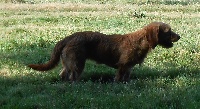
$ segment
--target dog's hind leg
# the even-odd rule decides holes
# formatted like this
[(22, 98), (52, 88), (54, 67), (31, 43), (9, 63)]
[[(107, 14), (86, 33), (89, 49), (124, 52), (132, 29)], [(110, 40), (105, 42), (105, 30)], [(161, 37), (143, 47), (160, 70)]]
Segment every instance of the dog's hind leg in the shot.
[(68, 69), (66, 65), (66, 62), (64, 61), (63, 60), (65, 58), (61, 57), (62, 58), (62, 64), (63, 68), (59, 75), (60, 75), (61, 79), (61, 80), (65, 81), (69, 81), (69, 73)]
[(64, 48), (63, 53), (61, 56), (62, 59), (63, 69), (60, 75), (62, 79), (73, 82), (78, 80), (84, 68), (86, 59), (84, 55), (84, 53), (76, 53), (73, 51), (69, 52), (71, 51), (67, 51), (67, 49), (65, 49)]
[(64, 63), (65, 62), (62, 62), (63, 66), (63, 68), (59, 75), (60, 75), (61, 79), (61, 80), (65, 81), (69, 81), (69, 72), (66, 67)]
[(70, 68), (69, 73), (69, 79), (71, 82), (76, 81), (78, 80), (84, 68), (85, 64), (85, 59), (79, 59), (77, 60), (70, 60), (72, 61), (69, 70)]

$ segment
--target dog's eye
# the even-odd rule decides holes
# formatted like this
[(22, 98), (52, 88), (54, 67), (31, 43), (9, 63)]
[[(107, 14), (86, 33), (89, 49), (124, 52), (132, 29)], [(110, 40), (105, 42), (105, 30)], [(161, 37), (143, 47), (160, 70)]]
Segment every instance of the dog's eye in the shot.
[(171, 28), (170, 28), (166, 31), (164, 32), (166, 33), (171, 33)]

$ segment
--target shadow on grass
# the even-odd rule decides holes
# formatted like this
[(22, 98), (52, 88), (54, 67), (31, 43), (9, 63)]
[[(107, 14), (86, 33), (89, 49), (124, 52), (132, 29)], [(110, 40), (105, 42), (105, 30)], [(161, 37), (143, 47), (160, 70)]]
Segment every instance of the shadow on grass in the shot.
[[(17, 45), (16, 48), (12, 48), (15, 50), (5, 51), (0, 53), (1, 63), (0, 65), (1, 69), (4, 65), (2, 64), (6, 64), (10, 66), (15, 66), (16, 64), (16, 67), (21, 66), (27, 66), (28, 64), (39, 63), (44, 63), (49, 60), (51, 52), (52, 51), (55, 44), (47, 43), (44, 45), (37, 46), (39, 45), (35, 43), (31, 43), (33, 44), (23, 45)], [(135, 66), (134, 69), (133, 73), (131, 73), (131, 80), (138, 79), (148, 79), (146, 78), (155, 79), (161, 77), (167, 77), (172, 79), (175, 78), (180, 75), (184, 75), (188, 73), (189, 72), (194, 75), (200, 72), (200, 70), (198, 69), (192, 69), (182, 68), (178, 69), (173, 66), (168, 66), (168, 69), (164, 71), (155, 69), (154, 68), (150, 68), (146, 66), (142, 66), (142, 67)], [(97, 65), (93, 62), (87, 62), (86, 65), (86, 69), (83, 73), (80, 80), (85, 82), (88, 81), (104, 83), (110, 83), (114, 82), (114, 78), (115, 76), (116, 70), (110, 68), (104, 65)], [(59, 76), (55, 77), (51, 77), (50, 82), (54, 83), (60, 81)], [(49, 71), (52, 72), (58, 72), (60, 71), (53, 69), (55, 70)], [(175, 64), (170, 64), (173, 65)]]
[[(179, 77), (179, 76), (183, 76), (196, 77), (200, 71), (199, 69), (185, 68), (176, 68), (172, 66), (170, 67), (166, 70), (159, 69), (159, 70), (154, 68), (150, 68), (146, 66), (142, 66), (142, 67), (135, 66), (131, 74), (130, 79), (131, 80), (141, 80), (150, 79), (165, 78), (173, 79)], [(89, 81), (103, 83), (110, 83), (114, 82), (114, 78), (117, 70), (111, 70), (113, 71), (103, 72), (96, 72), (90, 71), (87, 75), (82, 77), (81, 80), (82, 81)], [(87, 65), (92, 66), (89, 64), (95, 64), (93, 63), (87, 63)], [(108, 67), (107, 67), (108, 69), (110, 68)], [(101, 66), (100, 64), (99, 66)]]
[(109, 72), (104, 73), (96, 72), (91, 72), (91, 73), (85, 76), (82, 76), (80, 80), (80, 81), (85, 82), (90, 81), (98, 83), (113, 83), (114, 81), (114, 76), (115, 76), (114, 72), (112, 73), (107, 73)]

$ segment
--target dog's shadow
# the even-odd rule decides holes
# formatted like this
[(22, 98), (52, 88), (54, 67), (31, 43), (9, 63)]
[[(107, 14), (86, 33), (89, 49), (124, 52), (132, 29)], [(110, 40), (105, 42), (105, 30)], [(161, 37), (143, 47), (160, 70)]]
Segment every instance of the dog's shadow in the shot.
[[(109, 72), (104, 73), (106, 72), (103, 73), (102, 71), (102, 73), (98, 72), (91, 72), (91, 73), (86, 75), (85, 77), (85, 75), (80, 78), (81, 83), (82, 82), (86, 82), (91, 81), (95, 83), (111, 83), (115, 82), (114, 80), (115, 76), (115, 72), (110, 73), (112, 72), (107, 73)], [(130, 78), (130, 80), (145, 79), (149, 78), (151, 79), (155, 79), (160, 77), (162, 75), (158, 73), (160, 72), (159, 71), (155, 71), (154, 69), (154, 73), (145, 72), (146, 70), (143, 71), (144, 70), (141, 70), (139, 71), (143, 73), (140, 74), (139, 72), (135, 72), (131, 73)], [(170, 72), (168, 75), (170, 76)], [(178, 74), (176, 75), (177, 77), (178, 75)], [(146, 67), (145, 69), (147, 69)], [(165, 76), (167, 76), (166, 74)], [(175, 75), (173, 76), (175, 77)]]
[[(152, 80), (160, 78), (166, 78), (173, 79), (182, 75), (187, 75), (189, 70), (191, 73), (192, 71), (192, 75), (194, 75), (194, 76), (199, 73), (200, 70), (199, 69), (179, 68), (172, 66), (167, 66), (167, 69), (157, 68), (153, 68), (145, 65), (140, 67), (141, 66), (136, 65), (133, 70), (130, 76), (130, 81), (135, 80), (143, 80), (150, 79)], [(104, 84), (116, 82), (114, 80), (116, 73), (117, 70), (104, 65), (97, 65), (93, 62), (87, 62), (86, 65), (86, 69), (81, 75), (79, 79), (79, 82), (86, 82), (90, 81), (96, 83), (102, 83)], [(56, 82), (61, 81), (58, 76), (54, 78), (53, 77), (51, 82)], [(167, 64), (165, 65), (170, 65), (168, 64)]]
[[(154, 80), (155, 79), (162, 78), (166, 78), (173, 79), (178, 77), (179, 76), (183, 75), (187, 75), (189, 70), (191, 70), (191, 69), (183, 68), (178, 68), (171, 66), (169, 68), (165, 69), (161, 69), (151, 68), (147, 66), (141, 66), (143, 67), (135, 66), (133, 71), (130, 76), (130, 80), (137, 80), (150, 79)], [(103, 83), (112, 83), (114, 82), (114, 78), (116, 73), (116, 70), (112, 70), (108, 72), (91, 72), (85, 76), (82, 76), (80, 80), (85, 82), (89, 81)], [(192, 69), (192, 76), (193, 75), (195, 75), (199, 73), (199, 69)], [(83, 72), (86, 73), (88, 72)]]
[(97, 83), (113, 83), (114, 81), (114, 76), (115, 78), (114, 71), (112, 75), (112, 73), (104, 73), (100, 74), (100, 73), (93, 72), (93, 73), (83, 77), (81, 77), (80, 81), (84, 82), (91, 81)]

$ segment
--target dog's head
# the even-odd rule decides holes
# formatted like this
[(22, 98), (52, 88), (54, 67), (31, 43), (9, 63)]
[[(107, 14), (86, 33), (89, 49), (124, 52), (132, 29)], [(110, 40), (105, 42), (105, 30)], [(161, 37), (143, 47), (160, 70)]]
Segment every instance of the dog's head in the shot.
[(145, 27), (147, 31), (147, 38), (149, 42), (150, 46), (152, 46), (153, 49), (154, 47), (155, 49), (156, 45), (160, 45), (165, 48), (169, 48), (173, 47), (173, 42), (177, 42), (180, 38), (180, 36), (171, 30), (171, 27), (167, 24), (160, 22), (155, 22), (151, 23)]

